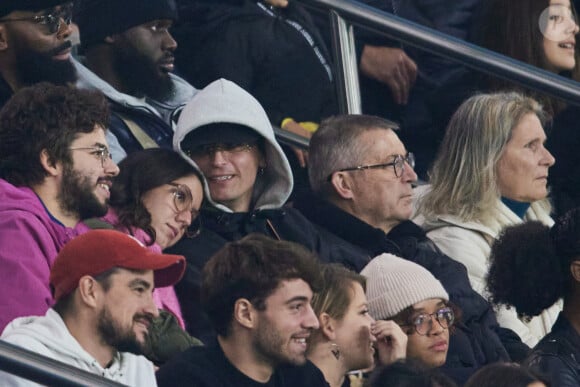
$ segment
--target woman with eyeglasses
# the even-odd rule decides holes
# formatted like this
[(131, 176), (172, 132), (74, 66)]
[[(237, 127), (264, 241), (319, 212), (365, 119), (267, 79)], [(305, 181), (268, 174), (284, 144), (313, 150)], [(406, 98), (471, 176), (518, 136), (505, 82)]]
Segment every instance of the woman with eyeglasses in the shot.
[(390, 321), (375, 321), (369, 312), (368, 302), (365, 295), (366, 281), (365, 277), (338, 264), (327, 264), (322, 266), (322, 289), (315, 293), (312, 300), (312, 307), (319, 320), (319, 328), (312, 333), (308, 342), (307, 358), (321, 371), (330, 387), (341, 387), (349, 384), (348, 372), (368, 369), (374, 366), (376, 358), (381, 365), (389, 364), (399, 359), (404, 359), (406, 355), (407, 338), (399, 326)]
[(414, 263), (390, 254), (382, 254), (374, 258), (360, 273), (367, 278), (367, 295), (370, 314), (378, 322), (382, 320), (392, 320), (401, 327), (407, 336), (407, 358), (416, 360), (431, 368), (442, 366), (445, 362), (448, 350), (450, 330), (456, 319), (456, 308), (449, 305), (449, 296), (441, 284), (428, 270)]
[[(548, 199), (547, 179), (550, 167), (555, 163), (554, 157), (545, 147), (546, 136), (543, 127), (546, 117), (540, 103), (516, 92), (475, 95), (464, 102), (452, 117), (430, 174), (430, 186), (420, 187), (417, 222), (426, 230), (428, 235), (445, 254), (465, 265), (473, 288), (486, 298), (485, 277), (488, 271), (491, 246), (505, 227), (533, 220), (549, 225), (553, 224)], [(503, 308), (495, 310), (499, 325), (516, 332), (525, 344), (532, 347), (548, 332), (555, 321), (561, 306), (557, 304), (530, 321), (520, 320), (514, 311)]]
[(545, 376), (552, 386), (580, 386), (580, 208), (575, 208), (557, 219), (553, 227), (537, 222), (529, 222), (507, 228), (493, 245), (490, 259), (491, 263), (487, 280), (488, 289), (493, 303), (515, 307), (517, 313), (525, 318), (536, 317), (559, 300), (563, 298), (563, 309), (551, 330), (534, 348), (524, 363), (529, 369)]
[[(188, 238), (197, 236), (200, 227), (198, 213), (203, 198), (202, 175), (175, 151), (159, 148), (152, 148), (129, 154), (119, 165), (121, 172), (113, 181), (109, 203), (110, 209), (106, 216), (98, 220), (85, 221), (89, 227), (96, 228), (108, 227), (102, 221), (114, 228), (133, 236), (154, 251), (159, 252), (173, 245), (183, 236)], [(172, 316), (162, 313), (165, 322), (157, 321), (161, 325), (169, 325), (168, 321), (174, 316), (182, 330), (186, 328), (180, 306), (173, 287), (155, 288), (153, 295), (154, 300), (160, 311), (169, 312)], [(167, 342), (168, 347), (163, 354), (155, 354), (160, 358), (149, 359), (162, 363), (171, 351)]]
[(202, 269), (208, 259), (228, 242), (238, 240), (251, 233), (259, 233), (275, 239), (296, 242), (315, 252), (326, 262), (339, 262), (358, 271), (368, 262), (368, 255), (351, 245), (327, 233), (323, 234), (298, 211), (284, 206), (290, 195), (293, 185), (293, 178), (288, 161), (276, 139), (272, 127), (264, 110), (257, 100), (243, 89), (232, 82), (220, 79), (201, 89), (182, 111), (174, 137), (174, 146), (186, 159), (201, 170), (207, 182), (206, 200), (201, 212), (204, 227), (200, 235), (194, 239), (182, 238), (169, 252), (186, 256), (188, 265), (184, 279), (175, 287), (183, 309), (189, 332), (205, 341), (212, 341), (215, 337), (208, 319), (195, 305), (199, 305), (200, 286)]

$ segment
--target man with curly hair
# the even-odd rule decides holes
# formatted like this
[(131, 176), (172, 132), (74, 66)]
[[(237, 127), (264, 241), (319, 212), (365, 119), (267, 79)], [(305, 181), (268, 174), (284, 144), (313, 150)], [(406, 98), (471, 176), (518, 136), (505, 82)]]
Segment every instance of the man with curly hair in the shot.
[(50, 268), (58, 252), (66, 242), (87, 228), (79, 224), (81, 220), (105, 215), (113, 177), (120, 171), (111, 159), (105, 135), (109, 117), (107, 101), (99, 92), (78, 90), (67, 86), (57, 86), (46, 83), (40, 83), (34, 86), (23, 88), (11, 98), (0, 112), (0, 247), (0, 278), (0, 291), (3, 296), (0, 302), (0, 330), (15, 317), (42, 314), (52, 305), (52, 296), (49, 287), (49, 276)]

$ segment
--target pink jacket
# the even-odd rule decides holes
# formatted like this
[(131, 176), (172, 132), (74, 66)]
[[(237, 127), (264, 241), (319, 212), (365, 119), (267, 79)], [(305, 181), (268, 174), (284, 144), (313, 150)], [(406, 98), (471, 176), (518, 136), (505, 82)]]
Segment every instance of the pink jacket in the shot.
[(15, 317), (34, 315), (43, 315), (52, 304), (53, 300), (49, 285), (50, 268), (58, 252), (66, 242), (80, 233), (78, 226), (74, 229), (66, 227), (50, 215), (40, 199), (29, 187), (16, 187), (4, 180), (0, 179), (0, 292), (2, 296), (0, 302), (0, 331)]

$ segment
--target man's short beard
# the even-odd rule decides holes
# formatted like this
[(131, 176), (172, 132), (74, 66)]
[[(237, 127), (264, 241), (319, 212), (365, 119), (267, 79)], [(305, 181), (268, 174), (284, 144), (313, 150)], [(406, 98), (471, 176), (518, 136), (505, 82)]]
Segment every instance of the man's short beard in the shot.
[(169, 73), (160, 72), (158, 64), (153, 62), (151, 58), (141, 53), (132, 46), (128, 45), (124, 45), (116, 48), (113, 63), (114, 68), (125, 87), (134, 97), (141, 97), (145, 96), (157, 101), (164, 101), (170, 98), (174, 90), (174, 85)]
[(94, 192), (95, 186), (88, 177), (84, 176), (73, 170), (72, 166), (65, 162), (63, 173), (62, 182), (58, 198), (62, 210), (69, 214), (77, 214), (80, 220), (104, 216), (108, 210), (108, 205), (99, 201)]
[(59, 85), (63, 85), (76, 82), (77, 78), (77, 74), (76, 69), (70, 60), (54, 60), (52, 56), (70, 47), (70, 41), (48, 52), (41, 53), (25, 48), (20, 48), (17, 58), (16, 68), (18, 72), (19, 82), (23, 85), (32, 85), (41, 82), (48, 82)]
[(99, 314), (97, 324), (97, 328), (101, 341), (119, 352), (127, 352), (139, 355), (143, 354), (143, 345), (138, 340), (134, 331), (129, 328), (128, 329), (124, 329), (115, 322), (109, 310), (105, 307)]

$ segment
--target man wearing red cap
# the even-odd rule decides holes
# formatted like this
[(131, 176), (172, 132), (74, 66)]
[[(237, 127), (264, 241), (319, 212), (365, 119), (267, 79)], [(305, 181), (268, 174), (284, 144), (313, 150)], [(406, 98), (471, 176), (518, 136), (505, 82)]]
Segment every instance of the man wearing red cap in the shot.
[(72, 32), (70, 24), (72, 13), (72, 0), (1, 0), (0, 5), (0, 108), (8, 100), (13, 93), (23, 87), (32, 85), (44, 81), (59, 84), (73, 83), (76, 79), (76, 71), (70, 59), (71, 45), (70, 37)]
[[(57, 257), (51, 270), (50, 281), (56, 303), (44, 316), (18, 318), (9, 324), (2, 334), (1, 339), (49, 357), (130, 386), (155, 386), (154, 367), (141, 354), (150, 323), (159, 314), (151, 295), (155, 286), (163, 287), (175, 284), (182, 277), (185, 267), (185, 260), (182, 256), (153, 253), (131, 236), (112, 230), (93, 230), (74, 239), (65, 245)], [(29, 381), (7, 374), (0, 374), (0, 385), (29, 385)]]

